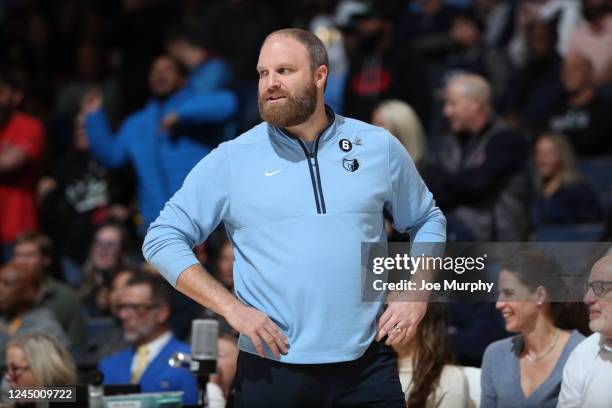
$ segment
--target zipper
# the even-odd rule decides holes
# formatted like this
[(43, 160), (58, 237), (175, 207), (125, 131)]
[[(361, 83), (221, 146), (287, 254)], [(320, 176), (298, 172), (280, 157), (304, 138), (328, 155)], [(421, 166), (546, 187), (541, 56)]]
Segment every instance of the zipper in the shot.
[(323, 193), (319, 168), (318, 159), (318, 152), (320, 137), (332, 126), (335, 121), (335, 114), (326, 104), (326, 112), (330, 120), (326, 127), (316, 137), (314, 145), (314, 150), (311, 152), (303, 141), (299, 138), (286, 134), (281, 129), (281, 132), (291, 139), (297, 140), (303, 151), (307, 159), (312, 185), (317, 210), (317, 214), (326, 214), (326, 208)]
[(325, 205), (320, 178), (320, 174), (319, 169), (317, 156), (319, 140), (318, 136), (315, 142), (314, 152), (309, 151), (305, 143), (300, 138), (296, 138), (303, 150), (306, 156), (308, 164), (315, 200), (317, 210), (317, 214), (325, 214), (326, 210)]

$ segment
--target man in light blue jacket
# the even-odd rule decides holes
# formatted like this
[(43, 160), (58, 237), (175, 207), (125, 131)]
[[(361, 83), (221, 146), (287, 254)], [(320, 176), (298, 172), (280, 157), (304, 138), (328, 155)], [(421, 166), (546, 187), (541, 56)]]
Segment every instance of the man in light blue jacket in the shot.
[[(240, 333), (236, 401), (238, 407), (349, 406), (405, 407), (394, 358), (390, 345), (408, 342), (426, 310), (424, 302), (391, 302), (383, 313), (381, 293), (380, 302), (362, 302), (361, 243), (386, 241), (382, 210), (387, 209), (393, 217), (396, 230), (409, 231), (414, 242), (444, 242), (446, 222), (402, 145), (385, 130), (335, 114), (322, 101), (328, 71), (327, 54), (319, 38), (303, 30), (289, 29), (272, 33), (262, 46), (257, 68), (259, 75), (259, 109), (264, 122), (234, 140), (220, 145), (195, 167), (149, 229), (143, 248), (145, 257), (179, 290), (221, 315)], [(234, 278), (236, 298), (199, 265), (191, 249), (223, 221), (235, 250)]]

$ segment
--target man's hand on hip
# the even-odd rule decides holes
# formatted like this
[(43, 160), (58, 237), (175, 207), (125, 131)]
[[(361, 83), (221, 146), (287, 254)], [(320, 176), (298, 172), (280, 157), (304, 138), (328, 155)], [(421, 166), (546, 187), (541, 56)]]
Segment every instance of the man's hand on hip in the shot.
[(264, 352), (263, 343), (265, 343), (276, 357), (280, 357), (281, 353), (285, 355), (288, 351), (288, 342), (285, 336), (274, 322), (265, 314), (258, 310), (238, 302), (224, 315), (228, 323), (237, 331), (249, 337), (256, 349), (260, 357), (264, 357)]
[(427, 302), (420, 302), (397, 301), (388, 303), (388, 307), (377, 322), (377, 331), (376, 340), (379, 341), (387, 335), (386, 345), (402, 346), (408, 343), (416, 333), (416, 329), (423, 318), (427, 309)]

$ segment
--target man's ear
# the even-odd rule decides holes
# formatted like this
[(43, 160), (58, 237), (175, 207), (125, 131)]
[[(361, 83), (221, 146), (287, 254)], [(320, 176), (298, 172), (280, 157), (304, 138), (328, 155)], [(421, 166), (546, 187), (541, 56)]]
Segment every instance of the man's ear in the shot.
[(328, 67), (325, 65), (320, 65), (315, 71), (314, 75), (315, 81), (317, 88), (324, 89), (327, 82), (328, 76)]

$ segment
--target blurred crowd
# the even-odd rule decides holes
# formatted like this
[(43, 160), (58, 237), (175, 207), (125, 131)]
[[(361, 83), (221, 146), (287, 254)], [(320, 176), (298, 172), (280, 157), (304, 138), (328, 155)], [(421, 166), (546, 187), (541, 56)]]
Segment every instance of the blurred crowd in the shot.
[[(197, 162), (220, 143), (233, 138), (258, 123), (256, 63), (260, 46), (268, 33), (284, 27), (303, 27), (317, 34), (328, 48), (330, 67), (325, 102), (338, 113), (386, 128), (404, 144), (447, 218), (450, 241), (605, 241), (612, 237), (612, 0), (302, 0), (297, 2), (242, 0), (56, 0), (9, 0), (0, 3), (0, 366), (8, 367), (3, 387), (26, 377), (37, 347), (56, 350), (58, 382), (73, 383), (77, 367), (81, 373), (97, 367), (116, 383), (140, 382), (143, 390), (158, 390), (159, 380), (145, 370), (173, 351), (186, 350), (192, 318), (216, 318), (196, 303), (168, 287), (143, 260), (139, 249), (146, 229)], [(459, 374), (442, 370), (453, 352), (458, 363), (480, 367), (487, 345), (525, 327), (506, 323), (492, 303), (431, 307), (418, 338), (420, 364), (413, 363), (411, 353), (399, 350), (401, 373), (454, 384)], [(221, 228), (194, 250), (199, 260), (231, 291), (233, 249)], [(211, 395), (220, 403), (231, 397), (237, 335), (222, 321), (219, 375), (211, 380)], [(431, 380), (401, 381), (412, 384), (412, 406), (421, 406), (433, 391)], [(195, 401), (193, 377), (172, 375), (166, 389), (184, 389), (186, 401)], [(577, 329), (590, 334), (579, 317), (567, 328), (547, 311), (543, 330)], [(564, 344), (579, 343), (579, 331), (556, 336)], [(428, 343), (434, 338), (444, 353), (433, 354)], [(489, 350), (483, 368), (499, 357)], [(507, 265), (505, 270), (524, 274), (520, 266)], [(41, 384), (57, 380), (37, 378)]]

